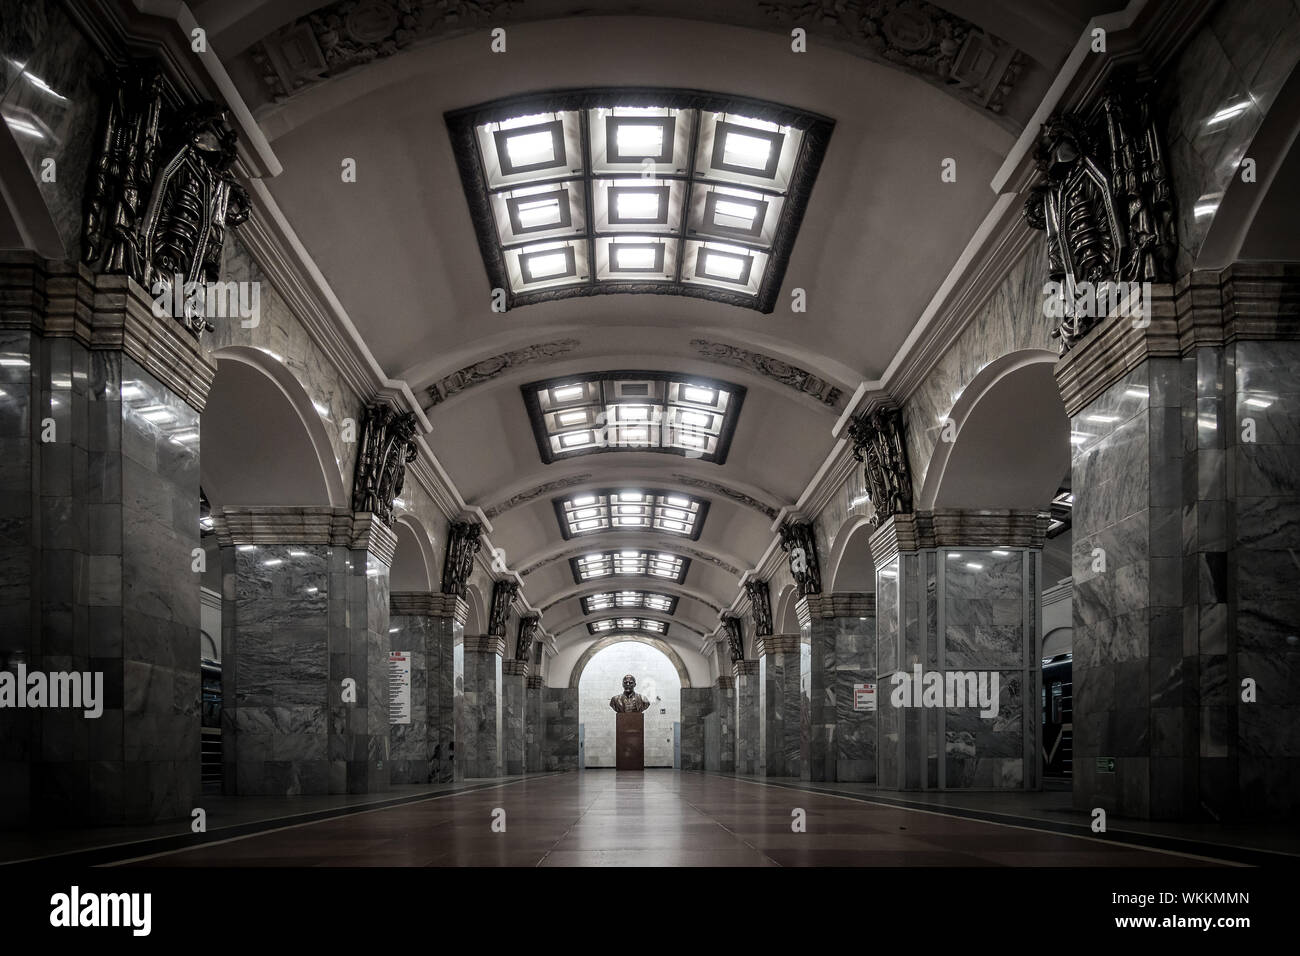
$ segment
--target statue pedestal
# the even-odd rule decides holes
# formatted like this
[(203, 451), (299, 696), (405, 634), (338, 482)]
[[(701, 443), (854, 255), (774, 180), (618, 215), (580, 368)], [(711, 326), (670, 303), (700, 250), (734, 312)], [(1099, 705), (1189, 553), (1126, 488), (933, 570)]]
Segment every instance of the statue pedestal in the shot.
[(640, 771), (644, 769), (644, 721), (642, 713), (616, 713), (616, 766), (618, 770), (627, 770)]

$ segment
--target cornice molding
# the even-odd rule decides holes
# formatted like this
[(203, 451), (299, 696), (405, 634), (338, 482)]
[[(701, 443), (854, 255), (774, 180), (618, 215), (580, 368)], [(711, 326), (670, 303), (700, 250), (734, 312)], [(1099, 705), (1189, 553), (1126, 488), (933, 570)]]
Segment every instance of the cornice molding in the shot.
[(799, 604), (804, 607), (810, 620), (814, 618), (841, 618), (874, 616), (876, 609), (876, 594), (869, 592), (840, 592), (809, 595), (801, 597), (795, 609), (802, 622), (805, 611), (799, 608)]
[(780, 653), (800, 652), (801, 636), (797, 634), (781, 634), (779, 635), (769, 635), (756, 642), (756, 653), (763, 655), (770, 655)]
[(390, 614), (401, 615), (448, 618), (463, 626), (468, 618), (468, 604), (464, 599), (454, 595), (437, 592), (422, 592), (391, 592), (390, 597)]
[(756, 676), (759, 674), (760, 664), (759, 660), (743, 660), (732, 662), (732, 677), (738, 679), (741, 677)]
[(387, 567), (391, 566), (397, 543), (396, 535), (371, 513), (356, 514), (345, 508), (298, 506), (227, 506), (212, 511), (213, 530), (221, 547), (245, 545), (324, 545), (365, 551)]
[(466, 635), (463, 641), (464, 653), (477, 652), (491, 654), (504, 657), (505, 651), (505, 638), (486, 635)]
[(941, 547), (994, 548), (998, 547), (1040, 549), (1044, 544), (1049, 515), (1031, 511), (994, 510), (980, 511), (937, 510), (896, 515), (884, 522), (870, 538), (869, 545), (874, 564), (879, 568), (890, 562), (901, 552), (913, 552)]

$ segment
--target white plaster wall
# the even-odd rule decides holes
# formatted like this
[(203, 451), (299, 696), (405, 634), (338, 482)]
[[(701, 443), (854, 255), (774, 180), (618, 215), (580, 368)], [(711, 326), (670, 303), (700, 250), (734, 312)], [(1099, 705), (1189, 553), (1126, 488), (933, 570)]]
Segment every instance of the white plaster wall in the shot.
[(609, 706), (609, 698), (622, 692), (622, 677), (630, 672), (637, 680), (636, 690), (650, 701), (651, 707), (645, 713), (644, 757), (646, 767), (673, 765), (673, 726), (680, 718), (680, 678), (668, 657), (653, 647), (636, 641), (626, 641), (606, 647), (592, 657), (583, 672), (579, 684), (579, 719), (585, 726), (585, 754), (587, 767), (612, 767), (616, 766), (615, 741), (615, 713)]

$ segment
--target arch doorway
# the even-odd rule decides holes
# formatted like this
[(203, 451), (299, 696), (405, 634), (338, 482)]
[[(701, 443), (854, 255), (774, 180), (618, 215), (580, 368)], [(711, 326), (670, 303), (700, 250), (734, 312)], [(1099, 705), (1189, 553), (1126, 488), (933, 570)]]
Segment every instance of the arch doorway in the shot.
[(615, 712), (608, 706), (609, 698), (621, 692), (623, 675), (631, 673), (637, 680), (637, 692), (646, 697), (651, 706), (645, 713), (644, 759), (646, 768), (674, 766), (674, 735), (679, 722), (682, 681), (677, 668), (670, 657), (653, 645), (629, 638), (599, 650), (586, 662), (578, 681), (580, 736), (582, 742), (580, 766), (586, 768), (614, 768), (616, 764), (615, 745)]

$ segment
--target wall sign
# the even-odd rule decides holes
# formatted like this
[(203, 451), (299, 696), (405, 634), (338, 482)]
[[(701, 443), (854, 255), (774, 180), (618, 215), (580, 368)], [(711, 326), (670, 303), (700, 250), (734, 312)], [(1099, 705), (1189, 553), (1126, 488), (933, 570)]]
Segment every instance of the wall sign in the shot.
[(390, 724), (411, 724), (411, 653), (407, 651), (392, 651), (389, 655), (389, 678)]
[(876, 683), (859, 683), (853, 685), (853, 706), (855, 711), (862, 711), (873, 712), (877, 710), (876, 697)]

